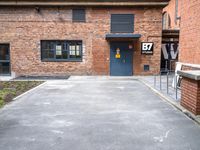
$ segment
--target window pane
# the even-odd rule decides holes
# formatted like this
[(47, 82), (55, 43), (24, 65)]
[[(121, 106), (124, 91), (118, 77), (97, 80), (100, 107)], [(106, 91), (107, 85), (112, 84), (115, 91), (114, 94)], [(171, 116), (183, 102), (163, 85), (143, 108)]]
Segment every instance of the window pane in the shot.
[(80, 53), (80, 49), (81, 51), (80, 45), (77, 45), (77, 43), (72, 43), (74, 44), (71, 44), (69, 48), (70, 52), (70, 58), (81, 58)]
[(67, 51), (63, 51), (62, 53), (63, 59), (67, 59), (68, 58), (68, 54)]
[(48, 59), (53, 59), (54, 57), (54, 51), (52, 50), (44, 50), (43, 53), (43, 58)]
[(58, 44), (60, 45), (56, 45), (56, 59), (62, 59), (62, 45)]
[(48, 57), (53, 59), (54, 57), (54, 51), (49, 51), (48, 56)]
[(1, 62), (0, 65), (0, 74), (9, 74), (10, 72), (10, 63), (8, 62)]
[(0, 45), (0, 60), (9, 60), (9, 45), (5, 44), (1, 44), (3, 45)]
[(80, 51), (78, 49), (76, 52), (77, 57), (78, 56), (80, 56)]
[(80, 50), (80, 45), (76, 45), (76, 50), (80, 51), (78, 50)]
[(75, 57), (76, 53), (75, 55), (75, 50), (71, 50), (70, 53), (70, 55), (74, 55)]
[(49, 51), (45, 50), (43, 50), (43, 58), (48, 58), (48, 55)]
[(76, 48), (76, 58), (81, 58), (81, 52), (80, 54), (81, 49), (81, 45), (77, 45)]
[(71, 51), (75, 51), (76, 48), (75, 45), (70, 45), (70, 49)]
[(54, 50), (55, 42), (53, 41), (42, 41), (42, 58), (47, 59), (53, 59), (54, 57)]
[(0, 74), (10, 74), (10, 63), (9, 48), (9, 44), (0, 44)]

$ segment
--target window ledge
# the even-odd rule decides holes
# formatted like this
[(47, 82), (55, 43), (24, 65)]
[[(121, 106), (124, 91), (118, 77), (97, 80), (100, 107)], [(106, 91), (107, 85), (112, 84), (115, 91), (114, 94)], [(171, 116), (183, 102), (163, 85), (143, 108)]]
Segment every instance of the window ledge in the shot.
[(42, 60), (42, 62), (82, 62), (82, 59), (78, 60), (74, 60), (72, 59), (70, 60)]
[(84, 20), (74, 20), (71, 22), (76, 23), (86, 23), (86, 21)]

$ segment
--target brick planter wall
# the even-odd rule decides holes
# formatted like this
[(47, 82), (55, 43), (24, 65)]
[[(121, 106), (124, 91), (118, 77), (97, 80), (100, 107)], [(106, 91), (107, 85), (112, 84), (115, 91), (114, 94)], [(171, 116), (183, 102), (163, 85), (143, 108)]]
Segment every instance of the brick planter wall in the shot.
[(181, 105), (191, 112), (196, 115), (200, 115), (200, 81), (198, 81), (191, 79), (183, 77), (182, 81), (181, 82)]

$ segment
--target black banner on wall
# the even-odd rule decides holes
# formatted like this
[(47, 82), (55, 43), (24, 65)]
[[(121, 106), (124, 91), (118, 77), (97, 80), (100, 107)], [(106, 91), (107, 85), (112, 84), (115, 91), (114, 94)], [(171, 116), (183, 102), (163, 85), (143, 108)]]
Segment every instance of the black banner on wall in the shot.
[(178, 60), (179, 49), (179, 45), (178, 42), (164, 42), (162, 43), (161, 52), (161, 69), (164, 70), (174, 70), (175, 61), (176, 63)]
[(150, 55), (148, 54), (152, 55), (153, 53), (154, 47), (154, 43), (152, 42), (142, 42), (141, 45), (141, 54), (143, 54)]

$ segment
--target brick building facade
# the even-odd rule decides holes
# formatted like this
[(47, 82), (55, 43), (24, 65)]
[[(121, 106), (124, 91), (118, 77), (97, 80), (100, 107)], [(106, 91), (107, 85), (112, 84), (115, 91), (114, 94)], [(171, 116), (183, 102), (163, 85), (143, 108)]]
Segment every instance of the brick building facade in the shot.
[(181, 21), (180, 40), (180, 52), (179, 61), (183, 63), (196, 64), (200, 64), (200, 12), (199, 14), (200, 6), (200, 1), (198, 0), (185, 0), (183, 4), (183, 1), (180, 5), (181, 9)]
[(166, 71), (171, 70), (171, 71), (175, 70), (176, 62), (178, 62), (179, 46), (179, 41), (180, 23), (180, 5), (181, 1), (177, 0), (170, 0), (168, 5), (163, 9), (163, 23), (162, 42), (161, 61), (161, 70)]
[[(162, 8), (167, 5), (167, 1), (163, 0), (158, 0), (153, 3), (143, 1), (139, 3), (134, 1), (130, 2), (116, 3), (98, 3), (98, 7), (96, 3), (79, 3), (79, 2), (71, 4), (67, 2), (60, 1), (60, 3), (50, 3), (44, 2), (30, 3), (29, 1), (20, 3), (19, 2), (17, 7), (14, 2), (10, 1), (0, 2), (0, 48), (5, 50), (6, 44), (9, 48), (9, 52), (1, 51), (0, 70), (1, 73), (11, 73), (16, 76), (20, 76), (67, 75), (112, 75), (111, 70), (111, 55), (110, 50), (112, 42), (122, 43), (122, 40), (128, 44), (128, 48), (132, 49), (133, 56), (131, 62), (132, 71), (131, 74), (136, 75), (145, 75), (158, 73), (160, 69), (160, 56), (162, 28)], [(132, 33), (112, 33), (111, 28), (111, 16), (114, 14), (131, 14), (134, 16), (133, 31)], [(154, 48), (153, 55), (141, 55), (141, 42), (154, 42)], [(85, 19), (82, 21), (74, 21), (74, 19), (78, 19), (84, 14), (80, 14), (77, 16), (73, 16), (74, 10), (80, 10), (84, 12)], [(110, 39), (106, 39), (106, 35), (110, 34), (112, 34)], [(44, 41), (44, 49), (42, 45), (42, 41)], [(48, 56), (50, 59), (44, 59)], [(116, 67), (118, 62), (115, 61)], [(126, 62), (125, 57), (123, 62)], [(120, 37), (115, 38), (116, 35)], [(66, 51), (66, 56), (64, 55)]]
[(180, 72), (179, 70), (179, 74), (182, 78), (181, 83), (181, 100), (180, 104), (195, 115), (200, 115), (200, 82), (199, 78), (200, 74), (199, 69), (200, 71), (200, 12), (200, 1), (198, 0), (186, 0), (184, 1), (180, 1), (180, 13), (181, 17), (180, 28), (180, 40), (179, 38), (180, 45), (179, 58), (179, 62), (178, 64), (182, 66)]
[(199, 12), (200, 8), (200, 0), (187, 0), (183, 1), (179, 0), (170, 0), (169, 5), (163, 9), (163, 20), (165, 21), (163, 24), (163, 39), (166, 38), (165, 34), (168, 35), (169, 39), (175, 37), (175, 31), (180, 30), (179, 41), (179, 55), (177, 65), (176, 73), (178, 81), (181, 87), (181, 99), (180, 104), (189, 111), (196, 115), (200, 115), (200, 71), (199, 73), (200, 67), (200, 16)]
[[(194, 0), (190, 1), (188, 0), (184, 1), (178, 0), (170, 0), (168, 5), (163, 9), (163, 17), (164, 21), (163, 26), (164, 33), (163, 31), (164, 40), (166, 36), (171, 37), (176, 37), (176, 39), (180, 42), (179, 45), (179, 53), (178, 62), (182, 65), (182, 69), (185, 70), (191, 69), (194, 70), (199, 70), (200, 66), (200, 58), (199, 60), (200, 54), (200, 43), (199, 39), (200, 35), (199, 29), (200, 23), (200, 18), (199, 20), (200, 14), (199, 16), (200, 1), (196, 1)], [(165, 36), (166, 32), (166, 30), (171, 32), (169, 34)], [(178, 37), (176, 36), (179, 30), (180, 32), (180, 36)]]
[(168, 19), (167, 24), (163, 25), (166, 26), (162, 29), (175, 30), (175, 29), (178, 30), (180, 29), (180, 7), (181, 1), (179, 0), (170, 0), (168, 5), (163, 9), (163, 16), (166, 12), (167, 16)]

